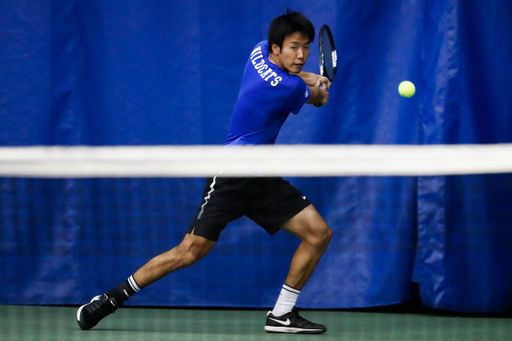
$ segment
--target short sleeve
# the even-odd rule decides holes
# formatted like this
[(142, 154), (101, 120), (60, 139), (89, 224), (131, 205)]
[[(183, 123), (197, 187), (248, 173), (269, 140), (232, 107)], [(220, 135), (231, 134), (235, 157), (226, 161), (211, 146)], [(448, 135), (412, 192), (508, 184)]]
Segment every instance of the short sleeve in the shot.
[(294, 114), (298, 114), (301, 109), (311, 96), (311, 93), (309, 89), (301, 78), (295, 75), (296, 82), (295, 86), (288, 97), (285, 105), (285, 109), (290, 112)]

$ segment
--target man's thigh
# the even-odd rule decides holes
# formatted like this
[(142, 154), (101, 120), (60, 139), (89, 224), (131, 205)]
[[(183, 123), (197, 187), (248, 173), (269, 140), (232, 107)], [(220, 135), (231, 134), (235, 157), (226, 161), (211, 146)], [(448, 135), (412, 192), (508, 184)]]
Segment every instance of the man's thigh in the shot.
[(312, 204), (308, 206), (296, 215), (281, 225), (281, 229), (291, 233), (302, 239), (307, 239), (316, 237), (321, 236), (327, 233), (330, 233), (330, 229), (329, 227), (321, 215), (320, 215)]

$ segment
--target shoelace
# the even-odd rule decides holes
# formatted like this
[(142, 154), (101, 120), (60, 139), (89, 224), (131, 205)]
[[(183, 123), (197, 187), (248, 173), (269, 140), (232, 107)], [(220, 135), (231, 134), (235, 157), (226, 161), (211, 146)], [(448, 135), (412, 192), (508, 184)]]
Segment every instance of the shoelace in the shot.
[(108, 300), (108, 298), (102, 297), (98, 300), (93, 301), (90, 305), (85, 308), (95, 320), (100, 320), (106, 316), (114, 312), (116, 309)]
[(308, 320), (299, 315), (299, 312), (300, 308), (296, 307), (295, 306), (292, 310), (292, 314), (293, 313), (295, 318), (295, 322), (298, 326), (305, 327), (314, 328), (319, 327), (319, 325)]

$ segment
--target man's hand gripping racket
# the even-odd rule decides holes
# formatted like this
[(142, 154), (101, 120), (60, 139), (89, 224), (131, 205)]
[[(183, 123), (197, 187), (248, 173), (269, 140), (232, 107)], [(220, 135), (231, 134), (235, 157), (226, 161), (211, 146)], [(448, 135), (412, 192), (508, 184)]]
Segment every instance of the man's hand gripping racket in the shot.
[[(325, 24), (321, 26), (319, 34), (319, 57), (320, 75), (327, 78), (331, 82), (333, 82), (336, 76), (337, 66), (337, 55), (333, 37), (330, 28)], [(318, 86), (326, 88), (322, 83), (321, 77), (318, 81)], [(319, 107), (322, 106), (322, 103), (315, 103), (315, 106)]]

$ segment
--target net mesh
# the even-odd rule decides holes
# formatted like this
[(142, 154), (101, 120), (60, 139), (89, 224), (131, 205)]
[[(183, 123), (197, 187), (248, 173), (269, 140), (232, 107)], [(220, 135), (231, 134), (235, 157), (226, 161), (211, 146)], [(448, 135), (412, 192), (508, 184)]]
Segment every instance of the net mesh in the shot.
[[(117, 284), (158, 253), (165, 251), (180, 241), (200, 200), (205, 177), (219, 174), (235, 176), (286, 176), (309, 197), (336, 231), (338, 237), (331, 242), (329, 262), (321, 263), (309, 287), (301, 296), (301, 307), (318, 308), (318, 299), (336, 304), (322, 308), (338, 308), (349, 303), (332, 299), (333, 292), (351, 282), (360, 285), (351, 275), (359, 272), (360, 263), (350, 261), (350, 255), (371, 250), (379, 255), (374, 261), (376, 268), (413, 267), (409, 260), (414, 253), (415, 241), (422, 238), (409, 228), (418, 222), (420, 213), (437, 218), (428, 208), (418, 212), (418, 195), (433, 196), (434, 192), (424, 191), (425, 181), (435, 183), (434, 176), (447, 176), (450, 180), (438, 186), (440, 192), (450, 193), (443, 200), (455, 199), (446, 206), (446, 220), (455, 227), (459, 236), (454, 241), (459, 253), (478, 261), (487, 223), (493, 224), (493, 234), (497, 235), (489, 258), (495, 267), (506, 267), (510, 248), (511, 195), (512, 181), (512, 145), (408, 146), (283, 146), (228, 149), (215, 146), (117, 147), (37, 147), (0, 149), (1, 255), (6, 276), (1, 279), (3, 304), (79, 305)], [(282, 235), (270, 238), (260, 229), (244, 218), (223, 233), (214, 254), (178, 276), (170, 276), (127, 302), (128, 306), (214, 307), (245, 308), (270, 307), (275, 301), (282, 279), (275, 274), (285, 274), (296, 245), (292, 236)], [(119, 327), (119, 319), (109, 319), (103, 325), (114, 340), (120, 329), (129, 334), (134, 325), (144, 333), (153, 328), (158, 333), (173, 335), (179, 330), (193, 338), (195, 329), (193, 317), (173, 328), (165, 328), (166, 322), (152, 323), (147, 314), (182, 316), (179, 311), (134, 311), (127, 313), (133, 319)], [(217, 312), (207, 316), (212, 325), (222, 323), (222, 331), (208, 327), (195, 335), (229, 339), (232, 333)], [(344, 328), (337, 328), (340, 312), (323, 311), (321, 317), (329, 325), (332, 339), (343, 338)], [(252, 327), (249, 337), (261, 338), (261, 321), (245, 323), (245, 316), (235, 324)], [(502, 334), (506, 328), (499, 319), (486, 321)], [(55, 313), (72, 318), (76, 308), (63, 308)], [(413, 326), (401, 328), (400, 333), (428, 333)], [(395, 237), (378, 231), (384, 225), (393, 226)], [(33, 317), (30, 323), (39, 325), (47, 316), (43, 314)], [(240, 315), (264, 316), (264, 312), (241, 311)], [(0, 314), (11, 316), (10, 309), (0, 305)], [(456, 197), (463, 191), (470, 193), (461, 203)], [(15, 316), (13, 325), (21, 325), (25, 318)], [(325, 286), (325, 281), (338, 281), (339, 286)], [(18, 335), (31, 332), (20, 327), (14, 333)], [(71, 338), (80, 339), (83, 335), (76, 329)], [(361, 323), (365, 323), (376, 315), (361, 317)], [(474, 254), (465, 254), (464, 245), (468, 245)], [(452, 332), (451, 322), (446, 322), (447, 334)], [(483, 206), (476, 197), (487, 197)], [(368, 339), (375, 339), (375, 332), (368, 332)], [(426, 315), (419, 323), (430, 323)], [(350, 290), (342, 294), (349, 297), (354, 295)], [(257, 294), (247, 298), (246, 290)], [(343, 208), (326, 210), (328, 205)], [(454, 338), (467, 338), (463, 332)], [(328, 267), (333, 263), (339, 263), (338, 268)], [(186, 312), (197, 317), (198, 311)], [(456, 221), (464, 214), (468, 219)], [(65, 334), (62, 329), (56, 328), (57, 333)], [(429, 337), (443, 339), (443, 335)], [(353, 243), (355, 248), (346, 250)]]

